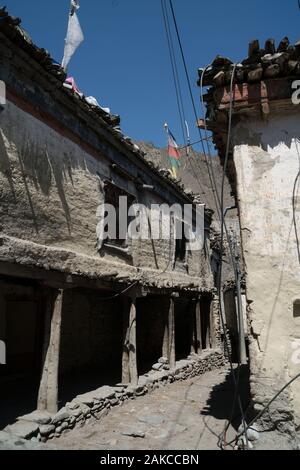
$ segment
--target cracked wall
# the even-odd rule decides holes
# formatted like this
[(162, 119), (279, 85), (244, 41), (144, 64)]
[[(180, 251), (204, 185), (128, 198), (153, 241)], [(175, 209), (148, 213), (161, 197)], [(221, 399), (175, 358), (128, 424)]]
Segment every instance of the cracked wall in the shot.
[[(297, 118), (291, 115), (273, 115), (266, 121), (241, 120), (234, 128), (234, 160), (237, 176), (237, 188), (246, 276), (246, 283), (249, 319), (251, 328), (250, 347), (251, 371), (251, 387), (255, 405), (258, 410), (292, 377), (300, 372), (300, 361), (295, 361), (294, 346), (300, 337), (300, 319), (293, 316), (293, 302), (300, 297), (300, 268), (295, 231), (295, 221), (299, 232), (300, 221), (299, 212), (299, 184), (296, 188), (295, 206), (293, 210), (293, 190), (300, 167), (300, 151), (299, 128)], [(297, 427), (300, 425), (300, 382), (298, 381), (274, 403), (268, 418), (285, 431), (292, 431), (289, 422), (293, 411)]]
[[(152, 204), (161, 204), (165, 202), (157, 195), (140, 191), (132, 181), (112, 173), (109, 162), (106, 158), (96, 159), (76, 144), (41, 121), (20, 109), (11, 102), (8, 102), (0, 117), (0, 214), (1, 220), (0, 231), (9, 236), (43, 245), (62, 248), (69, 251), (100, 259), (97, 249), (96, 227), (99, 221), (97, 217), (97, 207), (104, 202), (103, 180), (112, 178), (116, 184), (135, 196), (138, 201), (148, 206)], [(158, 239), (153, 241), (136, 240), (131, 244), (132, 260), (128, 263), (140, 267), (172, 271), (174, 266), (174, 256), (175, 242), (171, 232), (171, 240)], [(193, 252), (188, 255), (189, 274), (196, 277), (202, 275), (209, 290), (212, 285), (212, 279), (208, 244), (203, 253)], [(104, 251), (100, 254), (108, 261), (125, 262), (121, 255)]]

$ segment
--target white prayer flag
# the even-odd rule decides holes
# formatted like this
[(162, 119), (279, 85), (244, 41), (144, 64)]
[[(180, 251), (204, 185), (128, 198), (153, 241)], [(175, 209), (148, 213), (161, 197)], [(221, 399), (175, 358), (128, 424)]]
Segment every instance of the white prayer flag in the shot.
[(84, 37), (79, 21), (76, 11), (79, 7), (79, 3), (72, 0), (71, 3), (71, 12), (69, 18), (68, 28), (67, 35), (65, 42), (64, 56), (62, 64), (62, 67), (66, 70), (69, 63), (73, 55), (79, 46), (83, 41)]

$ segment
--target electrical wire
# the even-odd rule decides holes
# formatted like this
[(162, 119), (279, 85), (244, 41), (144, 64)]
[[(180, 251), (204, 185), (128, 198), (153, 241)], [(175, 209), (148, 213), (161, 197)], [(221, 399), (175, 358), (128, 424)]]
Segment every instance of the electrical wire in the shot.
[[(163, 10), (163, 16), (167, 39), (173, 75), (174, 85), (175, 87), (177, 103), (184, 142), (189, 141), (188, 132), (185, 136), (185, 128), (184, 126), (186, 122), (185, 113), (180, 82), (173, 40), (171, 30), (168, 11), (166, 3), (166, 0), (161, 0), (162, 12)], [(186, 153), (187, 159), (192, 171), (195, 178), (202, 192), (204, 192), (202, 185), (199, 179), (192, 160), (189, 155), (187, 149), (191, 144), (185, 146), (182, 148), (186, 149)], [(201, 168), (197, 161), (195, 161), (198, 168), (200, 172), (203, 172)], [(202, 142), (202, 137), (200, 134), (200, 139), (198, 143)]]
[(297, 224), (296, 206), (297, 194), (297, 187), (300, 180), (300, 169), (296, 177), (293, 189), (293, 223), (295, 231), (296, 244), (298, 259), (299, 265), (300, 263), (300, 248), (298, 231)]
[(300, 264), (300, 248), (298, 231), (297, 216), (296, 211), (297, 213), (297, 201), (298, 187), (300, 180), (300, 154), (298, 146), (298, 142), (299, 141), (295, 140), (296, 147), (298, 155), (299, 163), (299, 170), (296, 177), (293, 188), (292, 204), (293, 212), (293, 223), (295, 232), (296, 246), (298, 258), (299, 266)]
[[(222, 257), (224, 246), (224, 228), (225, 230), (224, 223), (225, 219), (224, 214), (224, 198), (225, 182), (226, 172), (228, 164), (231, 141), (232, 116), (233, 112), (233, 104), (234, 100), (233, 91), (233, 86), (236, 68), (236, 63), (232, 69), (230, 85), (230, 105), (229, 109), (228, 130), (226, 150), (223, 172), (220, 202), (221, 206), (220, 208), (222, 216), (221, 219), (221, 242), (220, 249)], [(235, 378), (235, 374), (232, 366), (232, 370), (235, 384), (235, 393), (233, 402), (232, 413), (231, 419), (233, 415), (235, 407), (236, 401), (238, 399), (238, 404), (241, 413), (244, 430), (246, 430), (246, 423), (239, 392), (238, 387), (239, 387), (240, 371), (241, 366), (240, 359), (240, 355), (239, 353), (238, 374), (237, 380)], [(223, 265), (221, 261), (219, 268), (219, 286), (218, 290), (221, 294), (222, 290), (222, 271)], [(235, 271), (236, 283), (240, 282), (238, 275), (238, 267), (236, 263), (234, 271)], [(223, 436), (225, 436), (231, 422), (231, 420), (225, 425)], [(241, 312), (238, 311), (238, 318), (240, 319)], [(247, 435), (245, 434), (247, 444), (247, 448), (248, 446)], [(224, 323), (224, 333), (225, 335), (226, 327)], [(229, 244), (232, 250), (232, 245), (229, 240)], [(238, 308), (239, 310), (239, 301), (238, 303)], [(222, 318), (224, 322), (224, 320), (222, 314)], [(239, 329), (241, 333), (241, 329), (239, 328)]]
[[(230, 145), (230, 141), (232, 118), (232, 107), (233, 99), (232, 95), (233, 81), (236, 65), (234, 65), (233, 71), (231, 79), (230, 92), (231, 96), (229, 118), (228, 133), (225, 162), (223, 170), (221, 197), (221, 212), (224, 216), (222, 216), (221, 229), (221, 253), (223, 252), (224, 234), (224, 227), (229, 244), (229, 248), (234, 270), (236, 283), (240, 282), (238, 275), (238, 265), (233, 260), (233, 252), (232, 245), (229, 239), (229, 235), (226, 224), (224, 224), (225, 219), (224, 208), (224, 189), (226, 170), (228, 165), (228, 161)], [(232, 421), (237, 398), (240, 400), (237, 393), (239, 385), (241, 364), (239, 362), (237, 377), (235, 385), (235, 393), (232, 408), (231, 416), (226, 425), (222, 434), (222, 438), (220, 438), (219, 444), (223, 439), (225, 444), (226, 434)], [(210, 149), (208, 139), (208, 131), (206, 119), (204, 116), (204, 127), (207, 144), (208, 153), (210, 154)], [(201, 91), (203, 88), (203, 81), (206, 70), (212, 65), (210, 64), (203, 69), (200, 81)], [(203, 92), (201, 94), (201, 102), (203, 114), (205, 116), (205, 109)], [(222, 273), (222, 261), (220, 266), (219, 281), (221, 283)], [(238, 315), (240, 319), (240, 305), (238, 302)], [(219, 287), (219, 292), (221, 292), (221, 284)], [(245, 420), (243, 417), (243, 423), (245, 427)], [(226, 336), (226, 332), (224, 330), (224, 336)]]
[(203, 192), (204, 192), (202, 185), (199, 179), (196, 171), (187, 149), (190, 145), (186, 145), (188, 138), (187, 131), (185, 126), (186, 120), (185, 112), (182, 95), (177, 63), (176, 58), (174, 45), (171, 30), (168, 11), (166, 4), (166, 0), (161, 0), (161, 5), (163, 14), (163, 18), (164, 24), (167, 40), (172, 71), (175, 90), (177, 104), (180, 122), (183, 138), (185, 144), (183, 148), (186, 149), (186, 156), (189, 164), (193, 173), (195, 179)]
[(112, 296), (108, 297), (101, 298), (101, 301), (108, 301), (113, 300), (123, 295), (134, 287), (140, 282), (138, 281), (136, 281), (122, 291)]
[[(174, 24), (178, 42), (180, 50), (184, 68), (188, 86), (189, 92), (191, 99), (193, 110), (197, 123), (198, 121), (198, 116), (197, 112), (194, 98), (192, 90), (191, 81), (189, 74), (184, 52), (182, 43), (177, 22), (172, 0), (169, 0), (170, 7)], [(215, 203), (219, 217), (220, 218), (218, 199), (217, 191), (216, 189), (217, 187), (214, 175), (210, 170), (209, 164), (207, 156), (205, 149), (204, 142), (202, 138), (201, 132), (198, 126), (197, 126), (202, 145), (203, 154), (204, 154), (209, 176), (211, 187), (212, 192), (215, 200)]]
[[(187, 146), (179, 147), (179, 149), (185, 149), (187, 147), (191, 147), (202, 142), (203, 140), (206, 141), (207, 139), (203, 138), (205, 139), (198, 140), (194, 142), (188, 144)], [(211, 138), (213, 137), (208, 137), (208, 141), (209, 140), (213, 139)]]
[[(122, 291), (112, 296), (104, 298), (101, 298), (102, 301), (108, 301), (113, 300), (123, 295), (134, 287), (139, 284), (139, 280), (135, 281), (130, 285)], [(166, 273), (171, 263), (172, 259), (172, 244), (171, 242), (172, 240), (170, 236), (169, 243), (169, 257), (168, 262), (166, 266), (163, 270), (151, 277), (151, 281), (152, 280)], [(149, 226), (149, 230), (151, 231), (151, 220), (150, 222), (148, 211), (147, 213), (147, 217)], [(157, 267), (157, 259), (155, 251), (154, 253), (155, 261)], [(152, 245), (154, 250), (155, 250), (154, 246)], [(152, 241), (152, 236), (151, 239)]]
[(250, 429), (257, 420), (261, 418), (264, 414), (270, 407), (273, 402), (294, 382), (299, 378), (300, 378), (300, 373), (299, 373), (294, 377), (277, 392), (274, 396), (268, 403), (258, 414), (247, 426), (245, 431), (243, 432), (238, 434), (233, 440), (228, 443), (228, 445), (230, 445), (236, 442), (242, 436)]
[(166, 35), (167, 38), (168, 48), (172, 70), (173, 80), (174, 84), (177, 103), (183, 139), (185, 145), (187, 141), (186, 137), (185, 122), (186, 121), (182, 95), (180, 84), (179, 76), (176, 59), (174, 45), (171, 33), (168, 14), (166, 7), (165, 0), (161, 0), (161, 4)]
[[(219, 207), (219, 214), (221, 221), (221, 226), (223, 231), (222, 238), (223, 239), (222, 246), (224, 243), (224, 225), (230, 250), (232, 262), (236, 279), (237, 281), (237, 270), (236, 261), (234, 258), (232, 248), (230, 243), (229, 234), (227, 229), (223, 211), (224, 205), (224, 185), (226, 173), (226, 167), (224, 164), (223, 172), (221, 198), (222, 196), (223, 201), (220, 200), (217, 190), (217, 187), (213, 169), (209, 164), (200, 129), (198, 128), (199, 134), (202, 141), (203, 150), (206, 160), (207, 167), (215, 200), (217, 209)], [(184, 53), (177, 22), (172, 0), (169, 0), (171, 10), (177, 36), (185, 71), (189, 90), (196, 121), (198, 121), (198, 117), (195, 102), (193, 95), (190, 78)], [(220, 315), (224, 336), (225, 346), (227, 350), (236, 391), (238, 398), (239, 406), (244, 426), (245, 428), (245, 421), (239, 392), (237, 390), (238, 383), (235, 377), (233, 366), (230, 356), (229, 347), (227, 341), (226, 328), (223, 316), (221, 301), (220, 302)], [(234, 66), (231, 82), (231, 98), (228, 136), (226, 153), (227, 155), (226, 162), (228, 164), (229, 150), (231, 139), (232, 109), (233, 102), (232, 89), (236, 66)], [(222, 287), (223, 286), (219, 285), (219, 296), (221, 300)], [(222, 265), (222, 257), (223, 249), (221, 252), (221, 257), (220, 268)], [(221, 284), (221, 277), (219, 274), (219, 281)]]

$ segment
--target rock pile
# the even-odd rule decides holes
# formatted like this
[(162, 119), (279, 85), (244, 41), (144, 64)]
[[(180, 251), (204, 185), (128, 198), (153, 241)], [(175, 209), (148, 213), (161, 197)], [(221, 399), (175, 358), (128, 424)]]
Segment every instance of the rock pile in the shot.
[[(265, 44), (264, 48), (262, 49), (258, 40), (251, 41), (249, 45), (248, 57), (237, 65), (234, 79), (236, 83), (254, 83), (266, 79), (281, 77), (300, 76), (300, 40), (294, 45), (290, 44), (289, 39), (285, 36), (276, 49), (275, 39), (268, 39)], [(232, 74), (233, 62), (229, 59), (218, 55), (207, 69), (198, 69), (199, 76), (198, 85), (220, 87), (230, 84)]]

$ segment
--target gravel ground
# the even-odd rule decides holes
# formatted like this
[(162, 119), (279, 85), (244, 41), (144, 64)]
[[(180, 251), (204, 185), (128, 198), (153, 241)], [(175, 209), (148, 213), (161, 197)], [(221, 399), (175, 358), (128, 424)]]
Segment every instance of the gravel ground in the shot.
[[(232, 393), (231, 377), (228, 370), (224, 368), (184, 382), (178, 382), (157, 390), (150, 394), (125, 404), (121, 407), (115, 408), (100, 422), (92, 422), (65, 434), (60, 438), (51, 441), (51, 448), (75, 450), (179, 450), (211, 450), (218, 449), (218, 437), (223, 430), (227, 418), (231, 415), (233, 394)], [(286, 437), (274, 432), (261, 434), (260, 439), (254, 446), (258, 449), (291, 449)], [(242, 378), (242, 398), (245, 409), (249, 401), (249, 394), (245, 371)], [(240, 422), (236, 421), (229, 429), (227, 433), (227, 441), (231, 440), (235, 435)], [(238, 411), (233, 412), (238, 417)]]
[[(223, 368), (183, 382), (176, 382), (168, 386), (156, 390), (152, 393), (131, 401), (126, 402), (123, 406), (113, 408), (107, 416), (99, 422), (93, 421), (66, 433), (58, 439), (54, 439), (45, 444), (14, 439), (7, 434), (0, 435), (0, 450), (84, 450), (100, 450), (104, 451), (125, 450), (218, 450), (219, 436), (222, 432), (227, 419), (232, 415), (232, 406), (233, 396), (231, 375), (228, 369)], [(260, 433), (260, 437), (253, 447), (258, 450), (287, 450), (295, 448), (295, 444), (291, 443), (285, 435), (273, 431)], [(241, 370), (241, 397), (243, 405), (243, 410), (247, 408), (249, 401), (248, 370)], [(238, 409), (233, 412), (234, 420), (227, 433), (226, 438), (227, 442), (235, 437), (240, 424)]]

